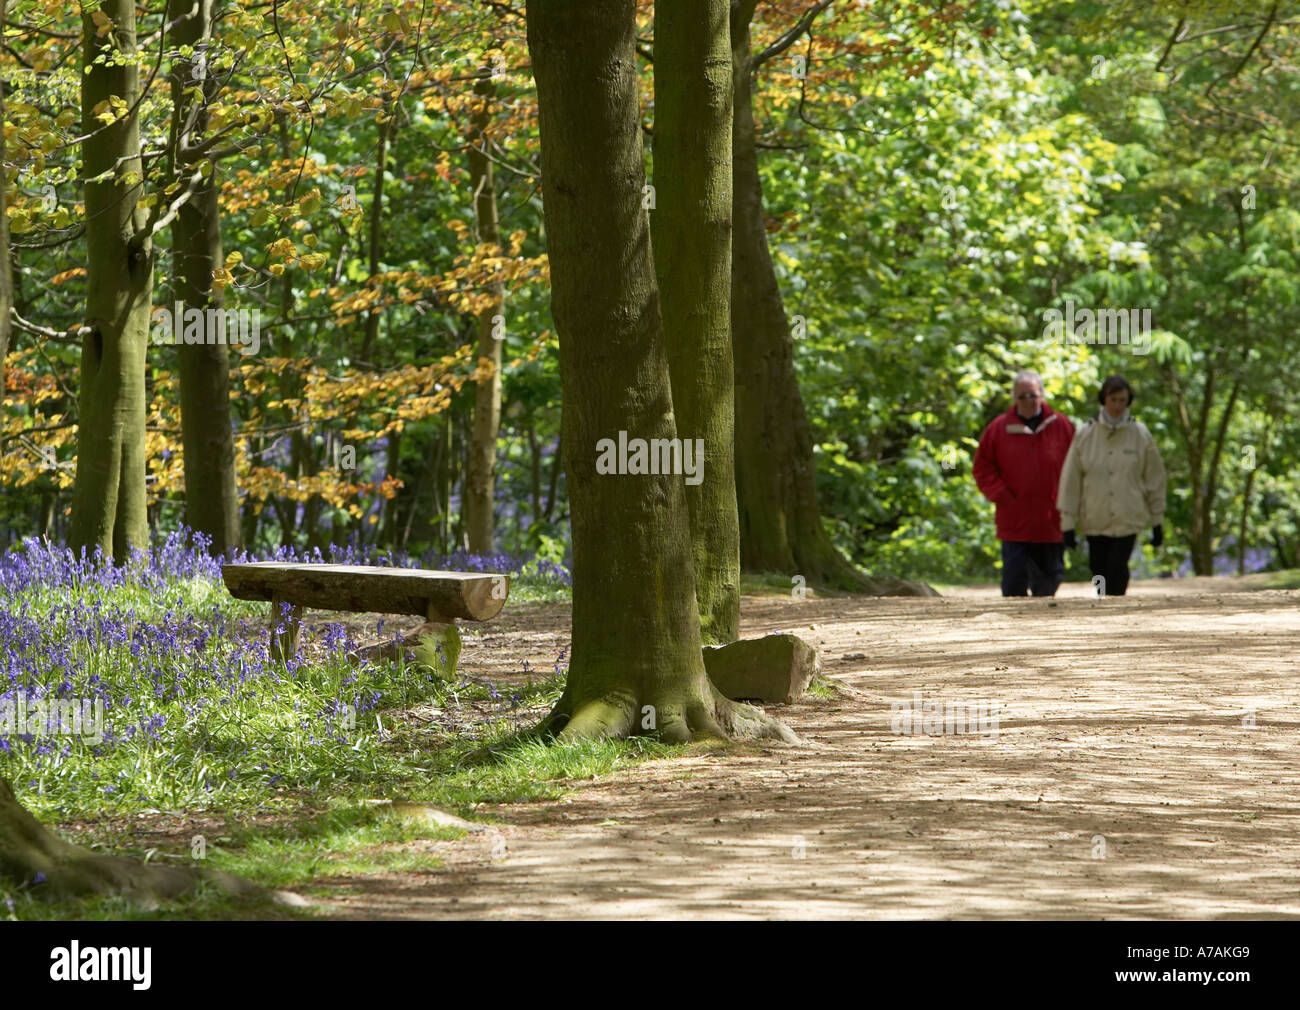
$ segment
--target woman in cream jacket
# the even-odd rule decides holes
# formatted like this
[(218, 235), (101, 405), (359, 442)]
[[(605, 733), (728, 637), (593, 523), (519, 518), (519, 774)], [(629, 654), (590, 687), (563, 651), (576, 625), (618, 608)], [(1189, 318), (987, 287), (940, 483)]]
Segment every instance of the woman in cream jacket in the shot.
[(1088, 538), (1090, 568), (1094, 577), (1101, 576), (1100, 595), (1125, 595), (1129, 578), (1128, 562), (1139, 531), (1149, 526), (1153, 528), (1151, 543), (1158, 548), (1163, 542), (1162, 520), (1165, 511), (1166, 477), (1164, 465), (1149, 429), (1132, 417), (1129, 409), (1133, 396), (1129, 383), (1121, 375), (1112, 375), (1104, 381), (1098, 396), (1102, 407), (1097, 417), (1076, 434), (1066, 458), (1059, 481), (1057, 501), (1065, 546), (1071, 549), (1077, 545), (1076, 530)]

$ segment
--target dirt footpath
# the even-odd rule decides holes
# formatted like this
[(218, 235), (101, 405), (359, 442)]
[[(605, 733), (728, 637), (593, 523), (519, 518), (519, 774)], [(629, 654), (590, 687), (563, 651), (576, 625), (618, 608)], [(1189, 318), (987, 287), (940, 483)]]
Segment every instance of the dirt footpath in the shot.
[[(773, 708), (807, 743), (802, 747), (768, 746), (747, 757), (698, 757), (654, 763), (576, 786), (563, 802), (482, 809), (503, 823), (498, 830), (439, 845), (448, 865), (440, 873), (352, 879), (326, 912), (341, 918), (1300, 918), (1300, 591), (1232, 592), (1236, 579), (1135, 582), (1127, 598), (1089, 599), (1090, 585), (1066, 585), (1056, 600), (1002, 600), (993, 588), (967, 590), (939, 599), (745, 599), (742, 611), (743, 637), (781, 630), (801, 633), (823, 649), (825, 674), (844, 687), (835, 698)], [(495, 622), (493, 637), (544, 664), (568, 638), (568, 611), (556, 607)], [(971, 719), (970, 733), (894, 732), (917, 693)]]

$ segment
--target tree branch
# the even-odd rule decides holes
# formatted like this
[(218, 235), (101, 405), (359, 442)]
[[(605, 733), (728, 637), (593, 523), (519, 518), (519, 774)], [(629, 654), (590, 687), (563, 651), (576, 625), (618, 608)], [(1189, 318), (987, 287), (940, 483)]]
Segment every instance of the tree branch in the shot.
[(1221, 81), (1230, 80), (1238, 75), (1252, 56), (1274, 23), (1279, 3), (1275, 0), (1271, 8), (1263, 26), (1249, 49), (1234, 69), (1226, 71), (1207, 86), (1205, 94), (1208, 98), (1210, 93)]
[(190, 176), (184, 189), (168, 207), (165, 213), (152, 215), (152, 220), (148, 221), (142, 234), (135, 237), (134, 241), (139, 242), (156, 235), (174, 220), (183, 206), (191, 200), (203, 182), (204, 176), (202, 170), (196, 170)]
[(818, 0), (800, 19), (795, 25), (780, 36), (770, 46), (750, 58), (750, 70), (754, 70), (763, 63), (779, 55), (789, 49), (800, 36), (809, 29), (818, 14), (830, 6), (833, 0)]
[(1164, 49), (1156, 63), (1156, 71), (1164, 72), (1164, 64), (1169, 55), (1172, 50), (1173, 46), (1182, 40), (1180, 37), (1186, 26), (1186, 16), (1180, 18)]
[(29, 322), (20, 316), (16, 308), (10, 307), (10, 317), (14, 325), (18, 328), (33, 335), (64, 343), (78, 343), (83, 336), (91, 331), (90, 327), (83, 326), (74, 331), (58, 331)]

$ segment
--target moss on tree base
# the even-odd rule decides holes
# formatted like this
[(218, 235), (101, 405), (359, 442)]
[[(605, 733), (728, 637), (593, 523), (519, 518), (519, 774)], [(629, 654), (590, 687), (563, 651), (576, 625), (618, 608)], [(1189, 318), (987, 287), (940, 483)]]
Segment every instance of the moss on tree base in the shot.
[(637, 735), (653, 735), (666, 743), (683, 743), (707, 740), (740, 741), (766, 739), (798, 744), (801, 740), (785, 724), (750, 705), (725, 698), (710, 682), (709, 696), (689, 700), (684, 696), (641, 700), (621, 692), (579, 702), (571, 701), (568, 689), (538, 729), (538, 733), (553, 734), (560, 743), (588, 739), (622, 739)]

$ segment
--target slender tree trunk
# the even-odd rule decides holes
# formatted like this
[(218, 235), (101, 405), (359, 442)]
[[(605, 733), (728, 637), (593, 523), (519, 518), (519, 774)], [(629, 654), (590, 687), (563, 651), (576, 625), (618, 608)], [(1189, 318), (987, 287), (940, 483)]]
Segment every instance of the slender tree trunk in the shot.
[[(370, 211), (369, 230), (369, 266), (371, 283), (379, 286), (378, 276), (380, 272), (383, 248), (383, 201), (389, 142), (391, 134), (395, 127), (397, 109), (393, 104), (385, 103), (382, 112), (385, 118), (379, 125), (378, 134), (375, 180)], [(381, 314), (381, 309), (377, 305), (368, 311), (359, 360), (367, 364), (372, 361), (373, 348), (378, 336)]]
[[(292, 454), (291, 471), (298, 480), (319, 474), (322, 465), (333, 466), (333, 459), (319, 460), (315, 441), (308, 429), (309, 416), (304, 409), (300, 415), (302, 428), (292, 433)], [(301, 502), (296, 498), (290, 498), (287, 503), (290, 514), (296, 516), (300, 503), (302, 508), (302, 518), (298, 527), (306, 537), (308, 547), (323, 547), (324, 543), (319, 534), (319, 521), (323, 500), (319, 494), (313, 493)], [(294, 525), (290, 524), (290, 532), (294, 532)]]
[(734, 463), (734, 397), (731, 331), (731, 175), (732, 82), (728, 0), (657, 0), (654, 13), (655, 93), (654, 160), (655, 203), (651, 215), (653, 247), (677, 429), (684, 440), (703, 439), (703, 480), (686, 486), (693, 564), (702, 638), (708, 645), (734, 641), (739, 635), (740, 548)]
[[(1188, 397), (1172, 363), (1166, 362), (1161, 367), (1175, 407), (1175, 417), (1187, 453), (1189, 480), (1191, 495), (1191, 528), (1189, 532), (1189, 547), (1194, 574), (1210, 574), (1204, 570), (1205, 560), (1201, 553), (1201, 545), (1205, 542), (1202, 532), (1205, 521), (1202, 442), (1197, 435), (1197, 427), (1193, 420)], [(1211, 390), (1211, 376), (1207, 371), (1206, 382), (1206, 396)]]
[(40, 536), (47, 539), (53, 536), (56, 517), (57, 491), (51, 489), (43, 491), (41, 497), (38, 529)]
[(1238, 575), (1246, 575), (1246, 568), (1245, 564), (1250, 513), (1256, 472), (1253, 467), (1247, 474), (1242, 497), (1242, 507), (1238, 531)]
[[(146, 409), (144, 377), (153, 284), (153, 244), (146, 230), (146, 213), (137, 204), (144, 188), (137, 108), (139, 91), (134, 0), (104, 0), (98, 7), (116, 27), (102, 37), (89, 11), (83, 10), (82, 132), (88, 136), (83, 143), (87, 261), (87, 311), (82, 353), (78, 450), (69, 545), (75, 551), (99, 547), (122, 562), (134, 546), (147, 547), (145, 432)], [(108, 127), (96, 118), (111, 95), (124, 102), (128, 113)]]
[(527, 429), (527, 435), (529, 447), (531, 467), (530, 472), (531, 508), (534, 524), (540, 523), (542, 516), (542, 460), (541, 445), (537, 437), (535, 419), (530, 416)]
[(558, 485), (561, 474), (563, 461), (563, 440), (561, 436), (557, 440), (551, 465), (551, 471), (545, 508), (542, 517), (547, 523), (551, 521), (558, 495)]
[[(501, 365), (504, 340), (496, 340), (497, 320), (504, 314), (504, 284), (496, 280), (487, 286), (489, 298), (477, 317), (478, 366), (485, 373), (476, 385), (473, 428), (469, 446), (465, 491), (464, 512), (470, 552), (487, 555), (494, 550), (494, 498), (496, 463), (496, 447), (501, 415)], [(476, 82), (475, 89), (479, 104), (474, 114), (468, 148), (468, 158), (475, 203), (478, 241), (481, 246), (494, 247), (493, 255), (500, 255), (500, 232), (493, 165), (487, 154), (488, 141), (486, 134), (496, 93), (495, 82), (487, 76)], [(489, 70), (490, 66), (480, 67), (481, 74)]]
[[(394, 547), (397, 534), (397, 522), (398, 510), (401, 500), (401, 495), (383, 499), (380, 543), (390, 549)], [(400, 430), (389, 433), (386, 449), (386, 476), (396, 476), (399, 471), (403, 436)]]
[(795, 375), (791, 332), (767, 245), (752, 103), (750, 29), (755, 0), (733, 0), (731, 38), (734, 81), (732, 298), (731, 309), (735, 375), (736, 474), (742, 567), (749, 572), (782, 572), (803, 577), (809, 585), (827, 585), (883, 594), (934, 595), (928, 587), (888, 577), (867, 578), (837, 552), (822, 524), (816, 496), (812, 432), (806, 416)]
[(435, 483), (436, 509), (434, 516), (436, 523), (435, 531), (437, 536), (440, 553), (445, 554), (449, 552), (451, 519), (451, 497), (454, 484), (454, 461), (455, 457), (453, 420), (450, 406), (444, 413), (439, 442), (438, 464)]
[(1199, 575), (1213, 575), (1212, 519), (1210, 505), (1204, 484), (1197, 484), (1194, 488), (1192, 499), (1192, 525), (1189, 545), (1194, 574)]
[(419, 450), (415, 455), (424, 462), (418, 467), (416, 480), (408, 495), (401, 499), (402, 510), (399, 514), (400, 529), (395, 542), (395, 547), (400, 550), (407, 550), (414, 519), (419, 510), (425, 487), (432, 477), (433, 465), (432, 447), (434, 440), (429, 438), (427, 451), (417, 438), (416, 444)]
[(242, 543), (251, 548), (256, 542), (259, 529), (261, 512), (251, 504), (244, 511), (242, 519)]
[[(292, 419), (301, 426), (289, 433), (290, 451), (288, 473), (297, 480), (307, 474), (317, 472), (314, 441), (311, 437), (309, 413), (304, 407)], [(286, 495), (274, 501), (274, 510), (280, 521), (281, 541), (284, 546), (291, 546), (299, 528), (298, 510), (301, 504), (303, 511), (303, 525), (312, 522), (314, 535), (313, 501), (302, 503), (296, 498)], [(277, 374), (277, 386), (281, 401), (300, 398), (303, 391), (302, 379), (294, 369), (284, 369)], [(295, 306), (292, 271), (286, 271), (280, 278), (279, 319), (288, 321), (292, 317)], [(291, 162), (294, 153), (287, 117), (280, 117), (277, 122), (277, 140), (280, 157), (286, 164)], [(292, 327), (285, 327), (276, 337), (275, 355), (287, 358), (298, 358)]]
[(683, 478), (679, 475), (597, 473), (597, 442), (620, 437), (673, 439), (677, 435), (646, 213), (642, 206), (644, 170), (639, 121), (634, 0), (586, 5), (563, 0), (530, 0), (527, 6), (528, 40), (538, 92), (543, 201), (552, 281), (552, 310), (560, 340), (559, 368), (563, 395), (562, 427), (572, 526), (573, 560), (573, 650), (565, 691), (543, 727), (564, 739), (623, 736), (649, 730), (676, 742), (699, 736), (791, 734), (750, 707), (729, 702), (715, 691), (704, 671)]
[[(9, 232), (7, 221), (7, 177), (4, 173), (8, 160), (4, 130), (0, 128), (0, 402), (3, 401), (5, 384), (5, 360), (10, 347), (12, 325), (11, 320), (11, 311), (13, 304), (13, 281), (10, 257)], [(5, 97), (5, 81), (0, 74), (0, 127), (4, 123)], [(0, 26), (6, 24), (7, 12), (7, 0), (0, 0)]]
[[(190, 528), (211, 538), (210, 554), (223, 557), (242, 546), (235, 468), (235, 446), (230, 403), (230, 347), (217, 342), (178, 346), (186, 517)], [(192, 45), (205, 59), (202, 63), (177, 57), (171, 75), (173, 110), (171, 159), (173, 179), (185, 181), (205, 154), (192, 149), (208, 132), (208, 104), (217, 89), (205, 62), (211, 37), (212, 0), (169, 0), (172, 49)], [(211, 308), (219, 312), (225, 307), (223, 293), (211, 285), (212, 273), (224, 264), (215, 166), (172, 222), (173, 286), (179, 302), (204, 312)], [(202, 88), (202, 97), (186, 91), (193, 87)], [(232, 327), (227, 326), (227, 342), (233, 339)]]
[(1238, 402), (1242, 383), (1240, 378), (1234, 378), (1219, 418), (1217, 429), (1212, 435), (1208, 433), (1208, 423), (1213, 404), (1215, 369), (1207, 376), (1205, 398), (1202, 404), (1197, 432), (1197, 446), (1195, 454), (1198, 474), (1203, 463), (1203, 479), (1197, 480), (1193, 497), (1193, 523), (1192, 552), (1194, 569), (1197, 575), (1214, 575), (1213, 558), (1215, 526), (1214, 504), (1218, 490), (1223, 449), (1226, 443), (1228, 429)]
[[(1290, 547), (1280, 534), (1274, 532), (1271, 538), (1278, 559), (1279, 567), (1283, 569), (1288, 569), (1296, 566)], [(1292, 511), (1292, 516), (1296, 518), (1296, 513)]]

